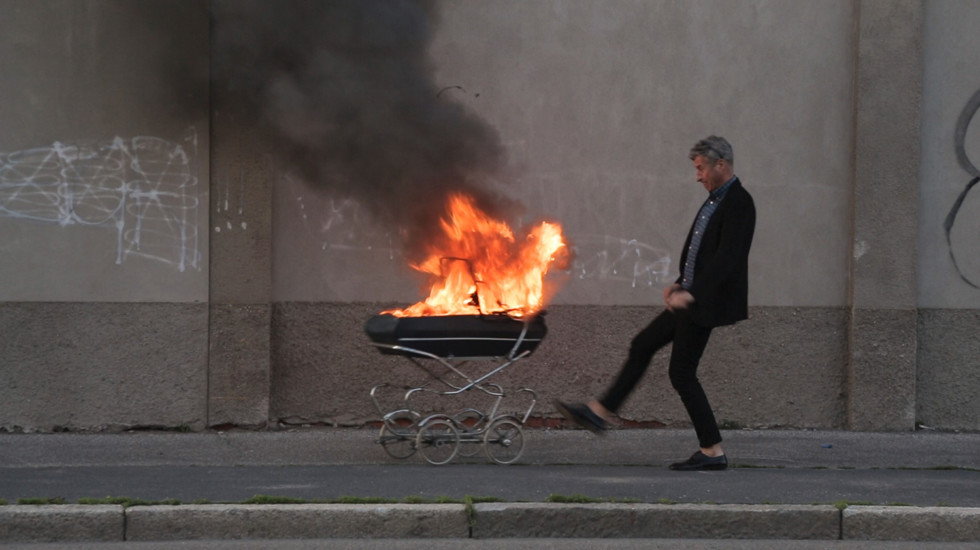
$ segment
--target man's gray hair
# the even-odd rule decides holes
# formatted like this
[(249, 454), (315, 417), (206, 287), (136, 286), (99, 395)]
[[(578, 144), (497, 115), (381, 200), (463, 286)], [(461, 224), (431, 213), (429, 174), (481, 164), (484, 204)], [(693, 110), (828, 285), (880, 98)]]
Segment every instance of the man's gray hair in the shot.
[(693, 160), (698, 156), (703, 156), (708, 159), (712, 163), (720, 159), (726, 161), (730, 166), (734, 166), (734, 156), (731, 144), (723, 137), (713, 135), (697, 142), (692, 148), (689, 153), (689, 159)]

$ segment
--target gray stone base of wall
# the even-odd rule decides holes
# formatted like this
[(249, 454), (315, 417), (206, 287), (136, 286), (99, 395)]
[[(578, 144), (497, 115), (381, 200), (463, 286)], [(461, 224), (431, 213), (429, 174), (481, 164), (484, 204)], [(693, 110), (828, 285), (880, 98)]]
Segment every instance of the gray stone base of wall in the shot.
[[(7, 303), (0, 305), (0, 356), (6, 380), (0, 388), (0, 431), (114, 430), (144, 427), (200, 429), (216, 425), (314, 424), (357, 426), (381, 420), (368, 394), (374, 385), (389, 384), (377, 393), (384, 412), (405, 407), (405, 389), (433, 383), (431, 374), (405, 357), (381, 355), (364, 333), (364, 322), (387, 304), (293, 303), (212, 307), (207, 304), (116, 303)], [(698, 373), (723, 428), (848, 428), (848, 311), (844, 308), (756, 308), (748, 321), (715, 330)], [(660, 311), (654, 307), (552, 306), (546, 314), (549, 334), (534, 354), (491, 377), (507, 391), (502, 410), (523, 413), (529, 405), (529, 395), (516, 390), (531, 387), (539, 396), (530, 422), (558, 423), (552, 400), (585, 400), (601, 395), (616, 374), (634, 335)], [(935, 429), (980, 430), (980, 382), (973, 374), (980, 365), (980, 313), (974, 310), (920, 310), (917, 314), (916, 374), (914, 384), (916, 422)], [(620, 413), (627, 425), (686, 427), (689, 420), (666, 375), (669, 350), (660, 352)], [(410, 407), (421, 412), (453, 412), (466, 406), (489, 410), (493, 398), (473, 389), (461, 395), (411, 400)], [(475, 360), (460, 368), (475, 378), (499, 363)], [(895, 336), (884, 334), (875, 352), (886, 359)], [(889, 395), (887, 370), (881, 372), (882, 395)]]
[[(749, 321), (715, 330), (698, 372), (721, 425), (729, 427), (842, 427), (844, 421), (846, 366), (846, 310), (831, 308), (755, 308)], [(392, 387), (380, 393), (385, 411), (403, 408), (405, 388), (419, 386), (432, 380), (430, 374), (406, 358), (380, 355), (363, 332), (364, 322), (383, 307), (373, 304), (283, 303), (274, 307), (272, 416), (289, 423), (320, 422), (341, 425), (357, 425), (380, 419), (368, 396), (371, 387), (385, 382)], [(585, 400), (599, 396), (616, 376), (633, 337), (661, 310), (647, 307), (552, 306), (546, 314), (549, 333), (535, 353), (494, 376), (491, 381), (499, 384), (514, 398), (513, 410), (526, 410), (526, 399), (515, 391), (527, 387), (536, 391), (539, 399), (533, 415), (553, 418), (558, 416), (551, 403), (554, 399)], [(645, 377), (619, 413), (628, 422), (684, 426), (689, 420), (666, 375), (669, 348), (655, 356)], [(488, 398), (473, 389), (460, 396), (418, 402), (417, 408), (432, 407), (428, 412), (454, 412), (461, 407), (488, 405)], [(461, 367), (473, 377), (488, 372), (497, 363), (474, 361)]]
[(3, 366), (3, 383), (0, 387), (0, 429), (11, 431), (114, 430), (136, 427), (180, 427), (193, 430), (205, 429), (207, 421), (208, 304), (203, 303), (42, 303), (0, 303), (0, 362)]
[(954, 310), (920, 309), (918, 313), (918, 341), (916, 391), (916, 406), (917, 422), (922, 425), (947, 430), (973, 431), (980, 429), (980, 371), (980, 310)]

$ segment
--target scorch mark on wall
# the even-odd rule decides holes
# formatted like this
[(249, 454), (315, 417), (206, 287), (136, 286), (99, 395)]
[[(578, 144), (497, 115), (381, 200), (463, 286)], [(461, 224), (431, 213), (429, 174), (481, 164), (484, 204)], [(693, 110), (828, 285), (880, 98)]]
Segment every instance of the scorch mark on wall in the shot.
[(980, 170), (971, 161), (966, 150), (966, 140), (967, 130), (974, 116), (980, 108), (980, 90), (977, 90), (967, 103), (958, 118), (954, 134), (954, 145), (958, 163), (972, 178), (956, 199), (944, 222), (944, 229), (950, 257), (955, 269), (962, 280), (972, 287), (980, 289), (980, 285), (967, 276), (957, 260), (951, 235), (958, 215), (964, 201), (973, 187), (980, 181)]
[(103, 228), (115, 232), (117, 265), (132, 256), (163, 262), (184, 272), (188, 267), (201, 270), (201, 256), (198, 243), (198, 179), (191, 168), (198, 146), (196, 131), (192, 128), (180, 144), (155, 137), (143, 136), (128, 138), (116, 137), (111, 140), (90, 145), (55, 142), (52, 146), (12, 152), (0, 152), (0, 217), (69, 227), (82, 226)]

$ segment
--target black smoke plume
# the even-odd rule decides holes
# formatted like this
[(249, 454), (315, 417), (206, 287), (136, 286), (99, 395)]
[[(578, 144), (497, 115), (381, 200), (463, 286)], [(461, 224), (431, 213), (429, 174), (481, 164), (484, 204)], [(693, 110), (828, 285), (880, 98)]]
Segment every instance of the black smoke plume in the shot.
[(380, 223), (389, 223), (409, 246), (431, 228), (444, 208), (446, 195), (456, 189), (476, 195), (479, 205), (494, 214), (515, 205), (486, 190), (485, 181), (503, 165), (503, 150), (495, 130), (442, 90), (448, 86), (433, 82), (434, 67), (427, 53), (439, 19), (435, 3), (427, 0), (328, 0), (324, 1), (216, 0), (212, 5), (212, 84), (243, 100), (277, 153), (310, 185), (353, 198), (369, 210)]

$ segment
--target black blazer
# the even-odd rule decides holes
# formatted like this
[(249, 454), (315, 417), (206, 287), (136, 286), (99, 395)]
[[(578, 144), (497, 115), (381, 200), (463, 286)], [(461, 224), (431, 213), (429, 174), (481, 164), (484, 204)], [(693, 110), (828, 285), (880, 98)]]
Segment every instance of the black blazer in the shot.
[[(742, 186), (737, 178), (712, 216), (702, 238), (695, 263), (693, 285), (689, 290), (695, 300), (691, 308), (691, 317), (696, 324), (706, 327), (714, 327), (732, 324), (748, 318), (748, 257), (754, 232), (756, 215), (753, 198)], [(683, 247), (680, 263), (681, 275), (676, 282), (680, 283), (694, 227), (693, 223)]]

